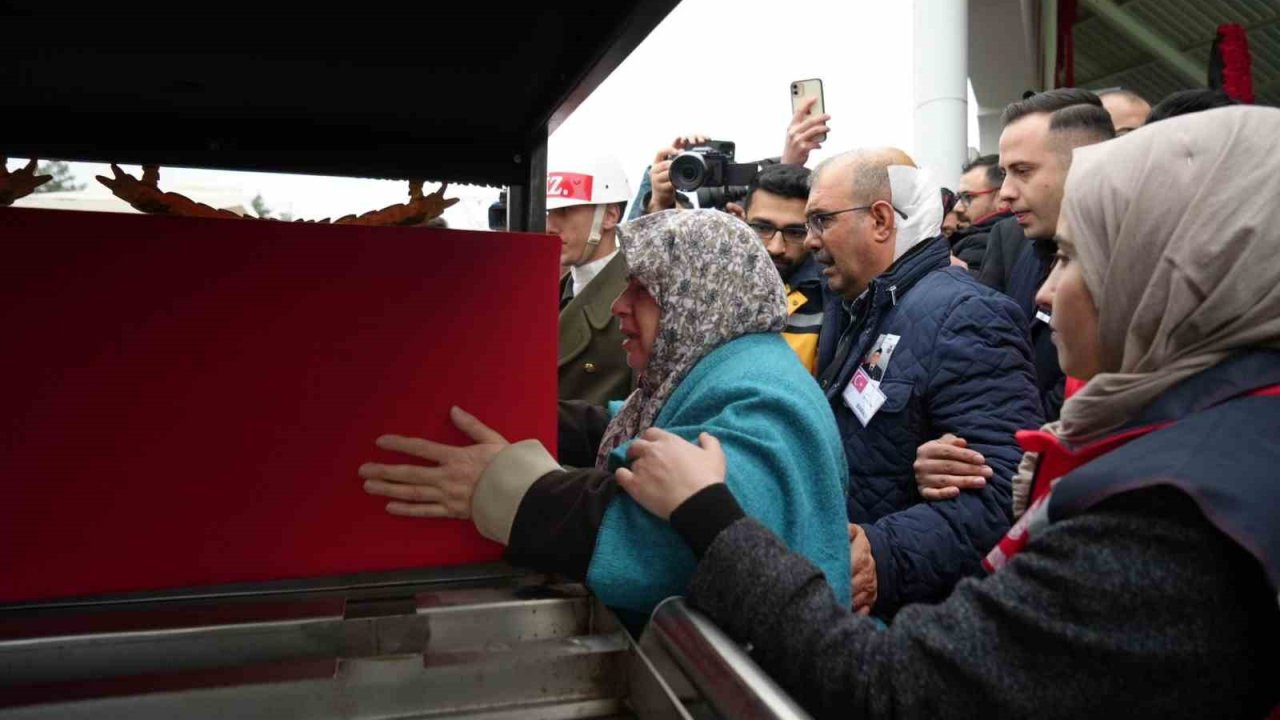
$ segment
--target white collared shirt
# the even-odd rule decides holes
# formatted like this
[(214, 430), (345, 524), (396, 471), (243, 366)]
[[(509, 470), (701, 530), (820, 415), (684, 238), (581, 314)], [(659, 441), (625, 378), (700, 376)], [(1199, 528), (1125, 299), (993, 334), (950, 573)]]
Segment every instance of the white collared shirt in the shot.
[(603, 257), (580, 266), (571, 267), (573, 286), (573, 294), (576, 298), (585, 288), (604, 268), (617, 254), (616, 248), (613, 252)]

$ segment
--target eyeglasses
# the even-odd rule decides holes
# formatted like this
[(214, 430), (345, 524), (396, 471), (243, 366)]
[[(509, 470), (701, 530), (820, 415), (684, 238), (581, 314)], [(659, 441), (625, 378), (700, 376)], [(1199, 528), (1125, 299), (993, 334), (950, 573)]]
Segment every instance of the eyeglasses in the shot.
[[(869, 210), (877, 203), (836, 211), (814, 213), (807, 216), (806, 221), (806, 226), (816, 237), (821, 238), (825, 230), (830, 228), (834, 223), (835, 216), (845, 213)], [(890, 205), (897, 214), (905, 220), (909, 217), (902, 211), (895, 206)]]
[(974, 198), (998, 192), (999, 188), (992, 188), (987, 190), (972, 192), (966, 191), (960, 192), (956, 194), (957, 204), (961, 204), (968, 205), (972, 202)]
[(781, 232), (784, 242), (794, 245), (803, 244), (808, 234), (808, 228), (804, 225), (790, 225), (782, 227), (778, 227), (769, 222), (761, 221), (751, 221), (749, 225), (762, 241), (767, 242), (771, 241), (776, 233)]

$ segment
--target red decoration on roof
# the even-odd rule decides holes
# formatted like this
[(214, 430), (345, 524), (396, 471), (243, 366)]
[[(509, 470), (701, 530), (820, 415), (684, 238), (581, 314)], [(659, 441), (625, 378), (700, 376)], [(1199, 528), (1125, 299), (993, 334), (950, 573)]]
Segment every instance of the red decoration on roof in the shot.
[(1254, 99), (1251, 68), (1251, 59), (1246, 32), (1240, 24), (1221, 24), (1217, 30), (1217, 35), (1211, 52), (1209, 86), (1215, 88), (1219, 88), (1232, 98), (1244, 103), (1252, 103)]

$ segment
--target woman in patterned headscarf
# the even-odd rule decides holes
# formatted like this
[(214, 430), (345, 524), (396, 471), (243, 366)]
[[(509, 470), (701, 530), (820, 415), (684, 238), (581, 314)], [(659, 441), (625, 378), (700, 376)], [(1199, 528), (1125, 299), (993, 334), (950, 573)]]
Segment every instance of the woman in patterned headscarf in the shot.
[[(427, 517), (472, 517), (481, 533), (508, 546), (507, 561), (582, 579), (612, 608), (646, 615), (662, 598), (682, 593), (695, 565), (695, 556), (668, 524), (648, 513), (620, 490), (613, 471), (625, 463), (628, 447), (641, 433), (664, 431), (692, 440), (714, 433), (727, 459), (727, 486), (744, 508), (823, 570), (837, 598), (848, 606), (850, 587), (849, 545), (843, 507), (848, 471), (833, 415), (821, 392), (781, 335), (786, 316), (783, 285), (764, 247), (748, 226), (722, 212), (702, 210), (658, 212), (619, 227), (618, 238), (630, 271), (629, 285), (612, 307), (624, 335), (629, 364), (637, 374), (637, 388), (610, 420), (605, 409), (562, 402), (559, 462), (533, 439), (512, 444), (456, 408), (453, 420), (479, 444), (463, 449), (400, 439), (380, 445), (420, 455), (442, 466), (395, 476), (378, 464), (361, 467), (367, 491), (399, 500), (388, 511)], [(560, 462), (587, 469), (565, 470)]]

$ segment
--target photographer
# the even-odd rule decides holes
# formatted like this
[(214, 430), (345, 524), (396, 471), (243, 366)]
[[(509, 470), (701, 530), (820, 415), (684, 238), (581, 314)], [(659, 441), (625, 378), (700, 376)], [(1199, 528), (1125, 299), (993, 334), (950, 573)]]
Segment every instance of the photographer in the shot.
[(688, 148), (697, 146), (707, 142), (708, 138), (701, 135), (691, 135), (676, 138), (669, 146), (658, 151), (653, 162), (648, 171), (650, 190), (649, 196), (643, 199), (643, 206), (646, 214), (678, 207), (689, 207), (688, 202), (678, 194), (670, 178), (670, 168), (673, 159)]
[(745, 199), (749, 186), (764, 165), (776, 164), (777, 159), (767, 159), (759, 162), (741, 163), (735, 162), (735, 146), (734, 142), (711, 140), (700, 134), (678, 138), (670, 146), (659, 150), (648, 172), (650, 191), (641, 195), (640, 199), (646, 214), (668, 209), (692, 207), (686, 196), (677, 191), (696, 193), (697, 207), (723, 210), (743, 219), (745, 213), (740, 203)]

